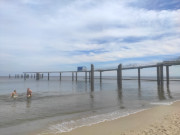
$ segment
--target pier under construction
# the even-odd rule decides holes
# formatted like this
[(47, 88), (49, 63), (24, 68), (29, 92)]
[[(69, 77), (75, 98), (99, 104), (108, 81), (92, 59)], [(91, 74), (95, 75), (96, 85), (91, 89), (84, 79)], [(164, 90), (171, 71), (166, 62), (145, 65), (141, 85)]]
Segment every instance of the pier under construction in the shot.
[[(95, 69), (93, 64), (91, 64), (91, 66), (90, 70), (78, 71), (46, 71), (40, 72), (42, 71), (32, 72), (23, 72), (24, 75), (15, 75), (15, 77), (19, 77), (24, 78), (24, 80), (30, 76), (36, 78), (36, 80), (40, 80), (38, 79), (43, 78), (44, 74), (47, 74), (48, 80), (50, 79), (50, 74), (54, 73), (59, 74), (59, 80), (63, 79), (62, 78), (62, 74), (65, 73), (71, 73), (72, 75), (72, 81), (75, 80), (77, 81), (78, 75), (78, 73), (83, 72), (85, 73), (85, 79), (87, 82), (88, 78), (91, 84), (91, 89), (94, 89), (94, 74), (95, 72), (99, 72), (100, 80), (101, 82), (102, 78), (102, 74), (103, 72), (112, 71), (116, 71), (117, 73), (117, 79), (118, 87), (120, 87), (121, 88), (123, 84), (122, 83), (122, 70), (126, 70), (137, 69), (138, 82), (140, 85), (141, 81), (141, 70), (145, 68), (156, 68), (157, 70), (157, 84), (159, 85), (163, 85), (164, 81), (165, 80), (168, 85), (169, 83), (169, 67), (172, 66), (180, 65), (180, 61), (179, 60), (177, 61), (166, 61), (154, 64), (149, 65), (133, 66), (124, 66), (121, 64), (117, 65), (119, 66), (115, 68), (99, 69)], [(166, 80), (164, 77), (164, 71), (167, 71), (166, 72)], [(165, 67), (165, 70), (164, 69)], [(10, 78), (10, 75), (9, 76)]]

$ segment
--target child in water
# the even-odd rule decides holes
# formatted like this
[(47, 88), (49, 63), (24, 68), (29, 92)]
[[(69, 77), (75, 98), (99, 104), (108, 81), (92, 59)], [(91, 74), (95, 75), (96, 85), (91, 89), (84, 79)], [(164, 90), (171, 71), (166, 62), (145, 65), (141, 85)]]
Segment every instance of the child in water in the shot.
[(17, 98), (17, 93), (15, 89), (11, 94), (11, 97), (15, 98), (16, 96)]
[(28, 98), (32, 96), (32, 90), (29, 88), (27, 88), (27, 96)]

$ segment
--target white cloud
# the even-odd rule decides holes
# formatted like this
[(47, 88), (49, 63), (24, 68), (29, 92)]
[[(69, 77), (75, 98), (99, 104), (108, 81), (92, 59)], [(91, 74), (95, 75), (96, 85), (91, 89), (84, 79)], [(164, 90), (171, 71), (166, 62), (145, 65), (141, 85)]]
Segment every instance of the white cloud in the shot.
[[(43, 1), (37, 0), (19, 0), (15, 2), (10, 0), (7, 1), (3, 0), (0, 5), (0, 19), (1, 17), (0, 26), (0, 60), (3, 64), (4, 72), (6, 67), (12, 66), (20, 61), (23, 68), (31, 69), (30, 66), (37, 67), (45, 67), (48, 65), (56, 68), (57, 63), (62, 64), (71, 64), (84, 63), (102, 62), (117, 61), (124, 58), (143, 57), (158, 55), (172, 55), (180, 53), (180, 42), (179, 38), (180, 34), (180, 24), (179, 20), (180, 16), (180, 10), (165, 10), (159, 11), (142, 9), (128, 6), (128, 3), (134, 0), (102, 0), (98, 1), (94, 0), (88, 0), (82, 1), (78, 0), (72, 1), (60, 1), (56, 0), (52, 1), (48, 0)], [(124, 38), (128, 38), (132, 37), (143, 38), (138, 42), (123, 42)], [(99, 40), (107, 40), (109, 37), (110, 41), (106, 42), (98, 43)], [(96, 52), (92, 50), (102, 50), (105, 52)], [(80, 51), (87, 51), (87, 53), (77, 53)], [(8, 72), (12, 71), (12, 69), (6, 71)]]

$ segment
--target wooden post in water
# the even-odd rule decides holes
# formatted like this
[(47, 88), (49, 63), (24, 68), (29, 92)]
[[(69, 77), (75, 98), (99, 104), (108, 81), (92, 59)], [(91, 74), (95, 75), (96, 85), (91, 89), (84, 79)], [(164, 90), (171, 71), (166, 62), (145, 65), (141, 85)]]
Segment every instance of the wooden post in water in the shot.
[(9, 79), (11, 77), (9, 73)]
[(48, 81), (49, 79), (49, 71), (48, 73)]
[(61, 71), (60, 73), (60, 82), (61, 80)]
[(166, 79), (168, 85), (169, 83), (169, 66), (166, 66)]
[(36, 80), (39, 80), (40, 76), (40, 73), (36, 73)]
[(120, 64), (118, 65), (117, 74), (117, 80), (119, 88), (122, 88), (122, 64)]
[(163, 65), (161, 65), (161, 84), (165, 83), (164, 82), (164, 76), (163, 69)]
[(91, 91), (94, 91), (94, 66), (95, 65), (91, 64)]
[(77, 71), (76, 73), (76, 82), (77, 80)]
[(157, 84), (160, 85), (160, 67), (161, 66), (157, 65)]
[(138, 68), (138, 84), (140, 84), (140, 68)]
[(26, 73), (24, 73), (24, 80), (26, 80)]
[(74, 72), (72, 72), (72, 81), (74, 81)]
[(89, 72), (89, 83), (91, 80), (91, 72)]
[(160, 69), (161, 74), (160, 72), (161, 76), (160, 77), (161, 79), (161, 85), (163, 85), (164, 78), (163, 75), (163, 64), (161, 64)]
[(100, 71), (100, 83), (102, 80), (102, 71)]
[(87, 71), (85, 71), (85, 80), (87, 83)]

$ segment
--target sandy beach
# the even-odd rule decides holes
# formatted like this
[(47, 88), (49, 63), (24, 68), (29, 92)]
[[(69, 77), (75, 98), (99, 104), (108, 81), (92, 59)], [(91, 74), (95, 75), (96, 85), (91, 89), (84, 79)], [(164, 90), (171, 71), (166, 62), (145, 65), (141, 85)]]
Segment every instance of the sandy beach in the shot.
[(138, 113), (134, 114), (121, 118), (111, 121), (104, 122), (90, 126), (83, 127), (70, 131), (72, 132), (61, 133), (61, 135), (179, 135), (180, 133), (180, 101), (176, 102), (171, 105), (163, 105), (152, 108)]

